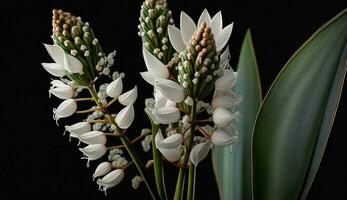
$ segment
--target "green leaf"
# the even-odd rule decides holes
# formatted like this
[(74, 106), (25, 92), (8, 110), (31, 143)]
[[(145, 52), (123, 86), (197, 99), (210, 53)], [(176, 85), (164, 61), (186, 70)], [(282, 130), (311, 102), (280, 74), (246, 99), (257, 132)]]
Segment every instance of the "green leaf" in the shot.
[(254, 130), (253, 147), (253, 168), (254, 200), (289, 200), (304, 199), (312, 183), (320, 163), (332, 126), (341, 93), (346, 71), (347, 47), (347, 9), (346, 9), (320, 28), (292, 57), (281, 71), (271, 87), (265, 99), (258, 115)]
[(212, 155), (213, 164), (221, 198), (227, 200), (246, 200), (251, 199), (252, 189), (252, 182), (251, 175), (252, 171), (251, 166), (251, 150), (252, 132), (255, 119), (261, 103), (261, 87), (257, 64), (252, 42), (250, 31), (247, 31), (242, 46), (239, 59), (238, 68), (238, 79), (235, 90), (243, 99), (238, 109), (241, 114), (241, 119), (236, 123), (239, 133), (239, 138), (237, 142), (231, 146), (214, 148)]

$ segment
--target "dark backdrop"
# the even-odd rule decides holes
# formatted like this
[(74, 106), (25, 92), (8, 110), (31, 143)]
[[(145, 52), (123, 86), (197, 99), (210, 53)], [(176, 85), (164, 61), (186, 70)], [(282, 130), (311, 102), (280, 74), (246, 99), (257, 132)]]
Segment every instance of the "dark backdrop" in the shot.
[[(140, 93), (136, 105), (138, 112), (136, 118), (136, 126), (139, 131), (147, 122), (142, 111), (144, 97), (148, 96), (152, 88), (140, 78), (138, 72), (145, 69), (141, 53), (141, 42), (137, 35), (137, 29), (140, 1), (128, 0), (107, 2), (99, 1), (45, 1), (40, 3), (36, 1), (19, 2), (13, 1), (1, 1), (1, 29), (0, 33), (1, 61), (1, 95), (0, 178), (0, 199), (17, 199), (21, 194), (26, 199), (65, 199), (69, 198), (82, 199), (120, 199), (125, 196), (129, 199), (140, 197), (139, 199), (149, 199), (143, 184), (137, 192), (130, 187), (130, 178), (134, 175), (134, 171), (117, 187), (109, 191), (108, 197), (97, 190), (97, 185), (90, 179), (96, 164), (87, 170), (84, 160), (80, 160), (81, 154), (76, 147), (76, 141), (69, 143), (68, 138), (62, 136), (63, 127), (56, 127), (51, 110), (59, 103), (54, 98), (48, 99), (49, 82), (51, 78), (41, 67), (40, 62), (49, 62), (50, 58), (43, 47), (42, 43), (51, 43), (51, 12), (53, 8), (63, 9), (81, 17), (91, 24), (106, 53), (117, 49), (116, 66), (126, 73), (126, 87), (130, 88), (137, 83)], [(200, 0), (181, 1), (171, 0), (169, 4), (177, 24), (180, 10), (184, 10), (196, 20), (205, 6), (213, 14), (222, 9), (223, 19), (226, 23), (235, 22), (233, 33), (230, 40), (232, 66), (236, 65), (242, 39), (248, 26), (252, 30), (264, 92), (268, 89), (271, 83), (284, 64), (300, 45), (323, 24), (347, 6), (346, 0), (330, 0), (306, 2), (302, 0), (264, 1), (253, 2), (242, 0), (235, 1), (225, 0), (204, 1)], [(347, 121), (346, 87), (345, 89), (325, 155), (310, 193), (308, 199), (342, 199), (347, 187), (346, 180), (346, 131), (342, 130)], [(197, 199), (218, 199), (216, 186), (210, 164), (206, 159), (198, 170)], [(176, 173), (168, 173), (171, 179), (176, 177)], [(129, 133), (132, 138), (138, 133)]]

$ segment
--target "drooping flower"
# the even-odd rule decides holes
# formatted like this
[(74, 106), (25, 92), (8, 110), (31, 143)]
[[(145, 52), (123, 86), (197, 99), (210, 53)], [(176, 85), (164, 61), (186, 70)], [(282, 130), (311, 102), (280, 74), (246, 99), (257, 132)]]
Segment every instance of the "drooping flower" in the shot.
[(183, 139), (181, 134), (174, 134), (164, 139), (164, 138), (160, 130), (159, 130), (155, 137), (155, 143), (156, 147), (169, 162), (174, 162), (180, 159), (181, 155), (183, 149), (181, 144)]
[(66, 131), (70, 132), (70, 137), (78, 138), (83, 134), (87, 132), (91, 131), (91, 124), (88, 122), (79, 122), (77, 123), (76, 123), (70, 126), (65, 126)]
[(122, 109), (117, 115), (115, 120), (117, 125), (121, 128), (123, 129), (127, 129), (132, 123), (134, 119), (135, 115), (135, 113), (134, 109), (133, 104), (129, 104), (129, 105)]
[(199, 162), (203, 160), (208, 154), (211, 147), (211, 144), (208, 140), (207, 142), (201, 143), (198, 144), (194, 146), (190, 154), (190, 160), (196, 167), (199, 163)]
[(102, 191), (105, 191), (105, 195), (106, 194), (106, 190), (113, 187), (117, 185), (121, 182), (124, 177), (124, 173), (123, 169), (118, 169), (114, 170), (105, 175), (102, 179), (98, 179), (97, 182), (97, 183)]
[(82, 157), (82, 159), (86, 159), (88, 160), (87, 165), (88, 168), (89, 166), (89, 161), (96, 160), (100, 158), (106, 153), (107, 149), (107, 147), (103, 144), (92, 144), (83, 148), (79, 148), (79, 150), (87, 157)]
[(137, 92), (137, 87), (136, 85), (133, 89), (126, 92), (122, 94), (118, 97), (118, 101), (123, 105), (126, 106), (132, 104), (134, 104), (137, 98), (138, 93)]
[(121, 76), (117, 78), (117, 79), (113, 81), (107, 86), (106, 90), (106, 94), (110, 97), (114, 98), (118, 98), (119, 96), (122, 92), (123, 88), (122, 78)]
[(52, 86), (50, 87), (49, 94), (52, 94), (57, 97), (61, 99), (68, 99), (72, 98), (74, 93), (74, 89), (70, 86), (66, 84), (59, 80), (55, 80), (51, 81), (51, 83)]
[(64, 100), (58, 107), (53, 109), (53, 120), (54, 118), (57, 122), (60, 118), (63, 118), (71, 116), (73, 114), (74, 114), (77, 109), (77, 104), (75, 100), (73, 99), (66, 99), (68, 100)]
[(107, 139), (104, 133), (100, 131), (92, 131), (85, 133), (81, 135), (80, 135), (79, 139), (83, 142), (87, 144), (106, 144)]
[(232, 125), (228, 125), (230, 126), (222, 128), (217, 128), (217, 130), (215, 130), (211, 136), (211, 141), (214, 145), (221, 146), (228, 145), (233, 143), (238, 140), (237, 132), (236, 128)]
[(222, 15), (220, 11), (211, 19), (210, 15), (205, 8), (200, 16), (197, 26), (194, 22), (185, 12), (181, 12), (180, 21), (180, 29), (170, 25), (168, 27), (168, 33), (171, 43), (177, 52), (181, 52), (185, 50), (191, 37), (196, 29), (204, 23), (209, 27), (211, 27), (216, 43), (216, 48), (217, 52), (221, 51), (227, 43), (231, 34), (232, 30), (233, 24), (230, 24), (223, 28), (222, 21)]
[(233, 113), (226, 109), (226, 108), (219, 107), (215, 109), (213, 113), (213, 121), (217, 127), (224, 127), (226, 126), (234, 120), (238, 118), (239, 116), (239, 112), (237, 112)]
[(112, 164), (109, 162), (103, 162), (99, 164), (95, 170), (94, 174), (93, 175), (93, 180), (97, 177), (103, 176), (104, 175), (108, 173), (112, 170)]

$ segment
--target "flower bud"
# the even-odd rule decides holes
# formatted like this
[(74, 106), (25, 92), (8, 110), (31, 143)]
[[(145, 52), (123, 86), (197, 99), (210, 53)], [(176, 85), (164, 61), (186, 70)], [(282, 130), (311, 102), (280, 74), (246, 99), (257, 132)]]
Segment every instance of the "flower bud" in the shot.
[(77, 109), (77, 105), (75, 100), (73, 99), (68, 99), (64, 101), (55, 109), (53, 109), (54, 116), (52, 117), (56, 120), (67, 117), (71, 116)]
[(65, 126), (66, 131), (70, 132), (70, 136), (72, 137), (79, 138), (80, 136), (81, 135), (87, 132), (91, 131), (91, 124), (88, 122), (79, 122), (70, 126)]
[(106, 144), (107, 139), (104, 133), (100, 131), (92, 131), (85, 133), (80, 136), (79, 139), (83, 142), (87, 144)]
[(134, 119), (135, 115), (133, 104), (129, 104), (129, 105), (122, 109), (117, 115), (115, 120), (117, 125), (121, 128), (123, 129), (127, 129), (132, 123)]
[(93, 180), (97, 177), (103, 176), (104, 175), (108, 173), (112, 170), (112, 164), (109, 162), (103, 162), (99, 164), (95, 170), (94, 174), (93, 175)]
[(83, 148), (79, 148), (80, 151), (85, 155), (88, 160), (96, 160), (100, 158), (106, 153), (107, 149), (105, 145), (103, 144), (92, 144)]
[(121, 76), (119, 77), (115, 80), (113, 81), (107, 86), (106, 91), (107, 95), (110, 97), (114, 98), (118, 98), (121, 93), (122, 93), (123, 87), (122, 81), (122, 77)]
[(137, 87), (136, 85), (133, 89), (128, 91), (129, 92), (124, 93), (118, 97), (118, 101), (123, 105), (126, 106), (132, 104), (136, 101), (138, 93), (137, 92)]
[(113, 187), (117, 185), (121, 182), (124, 177), (124, 170), (122, 169), (117, 169), (115, 170), (114, 170), (105, 175), (102, 179), (98, 179), (97, 182), (97, 183), (101, 189), (101, 190), (106, 192), (106, 190)]

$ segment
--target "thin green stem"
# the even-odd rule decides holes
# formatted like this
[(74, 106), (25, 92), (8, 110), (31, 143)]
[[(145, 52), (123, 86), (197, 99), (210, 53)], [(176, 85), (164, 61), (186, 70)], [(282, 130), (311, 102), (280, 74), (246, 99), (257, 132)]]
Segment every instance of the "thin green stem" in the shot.
[(192, 148), (195, 132), (196, 120), (196, 101), (193, 101), (193, 104), (191, 112), (191, 123), (190, 134), (188, 137), (187, 145), (186, 146), (186, 150), (183, 158), (183, 162), (180, 169), (176, 185), (174, 200), (180, 200), (182, 199), (183, 191), (184, 188), (183, 187), (185, 176), (187, 165), (189, 160), (189, 156)]
[(196, 169), (193, 163), (190, 163), (189, 170), (188, 180), (187, 195), (187, 200), (194, 200), (195, 192), (195, 179)]
[(150, 193), (151, 197), (155, 200), (159, 200), (160, 198), (156, 190), (154, 185), (150, 179), (148, 172), (146, 170), (145, 166), (142, 162), (138, 155), (130, 143), (131, 143), (127, 136), (123, 134), (123, 130), (119, 128), (115, 122), (114, 118), (110, 115), (107, 109), (100, 101), (99, 97), (98, 97), (93, 85), (92, 85), (87, 88), (93, 97), (96, 103), (101, 109), (110, 123), (115, 126), (122, 142), (127, 151), (134, 162), (147, 187)]

